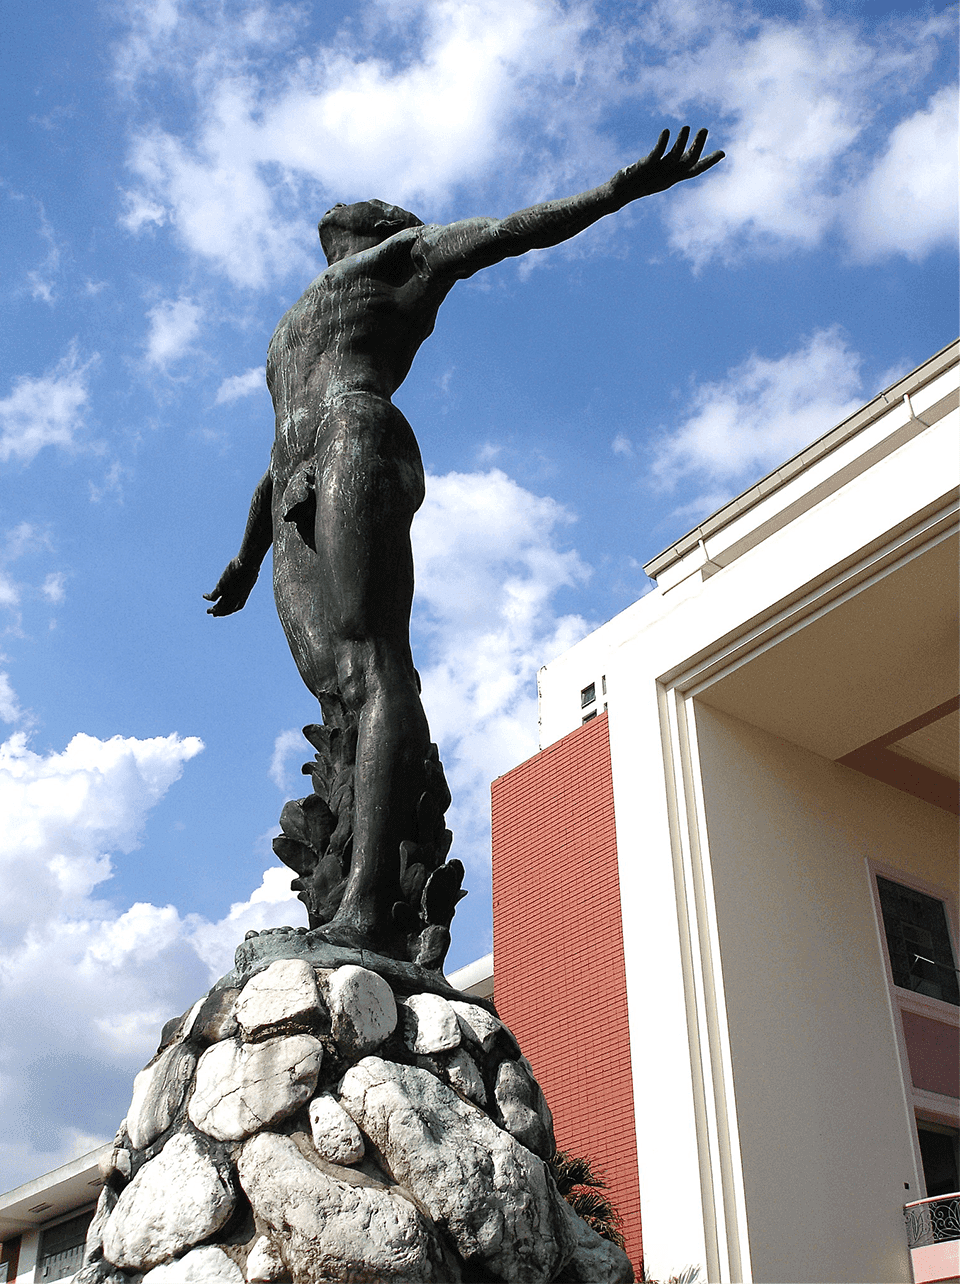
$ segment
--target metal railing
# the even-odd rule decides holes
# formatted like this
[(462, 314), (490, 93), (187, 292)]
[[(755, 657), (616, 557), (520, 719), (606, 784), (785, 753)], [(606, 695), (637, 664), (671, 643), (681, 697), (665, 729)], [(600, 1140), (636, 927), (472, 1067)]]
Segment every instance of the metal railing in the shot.
[(83, 1260), (85, 1245), (82, 1243), (75, 1246), (42, 1258), (38, 1265), (38, 1278), (48, 1284), (74, 1274), (79, 1270)]
[(907, 1228), (908, 1244), (911, 1249), (960, 1239), (960, 1192), (930, 1198), (904, 1205), (904, 1214)]

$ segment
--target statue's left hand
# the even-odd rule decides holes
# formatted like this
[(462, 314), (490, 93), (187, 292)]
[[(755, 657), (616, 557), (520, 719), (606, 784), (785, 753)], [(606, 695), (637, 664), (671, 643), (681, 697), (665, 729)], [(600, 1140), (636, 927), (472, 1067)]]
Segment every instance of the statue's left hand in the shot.
[(206, 613), (216, 616), (228, 615), (242, 609), (258, 577), (258, 568), (241, 562), (239, 558), (234, 558), (228, 564), (212, 592), (203, 595), (204, 599), (215, 603)]
[(708, 132), (705, 128), (698, 131), (690, 148), (686, 149), (690, 131), (687, 125), (680, 130), (674, 145), (668, 152), (669, 130), (663, 130), (654, 149), (646, 156), (617, 173), (610, 181), (611, 192), (618, 202), (624, 204), (646, 195), (665, 190), (679, 182), (698, 176), (721, 161), (726, 154), (720, 150), (707, 156), (702, 155)]

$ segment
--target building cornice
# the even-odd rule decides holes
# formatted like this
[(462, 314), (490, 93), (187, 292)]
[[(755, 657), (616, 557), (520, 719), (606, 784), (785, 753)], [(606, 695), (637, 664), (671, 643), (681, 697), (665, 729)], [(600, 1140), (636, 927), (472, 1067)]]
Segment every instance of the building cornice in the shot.
[[(643, 566), (646, 574), (656, 580), (699, 548), (702, 552), (697, 564), (706, 563), (709, 569), (719, 570), (726, 560), (711, 566), (705, 543), (805, 473), (893, 410), (904, 407), (905, 420), (919, 431), (932, 425), (958, 406), (958, 393), (956, 387), (917, 414), (911, 401), (915, 395), (960, 361), (960, 343), (959, 339), (948, 345), (909, 374), (894, 383), (849, 417), (704, 520)], [(682, 571), (678, 576), (668, 575), (660, 587), (664, 588), (684, 577)], [(810, 500), (815, 503), (820, 496), (811, 491)]]

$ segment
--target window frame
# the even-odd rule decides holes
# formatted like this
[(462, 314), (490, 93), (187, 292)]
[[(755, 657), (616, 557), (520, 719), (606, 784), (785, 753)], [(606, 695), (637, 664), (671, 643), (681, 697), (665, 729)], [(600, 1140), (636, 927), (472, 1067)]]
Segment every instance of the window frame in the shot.
[(928, 1018), (960, 1031), (960, 1008), (942, 1000), (900, 987), (894, 983), (877, 883), (877, 875), (943, 902), (954, 957), (958, 959), (957, 898), (955, 890), (933, 882), (908, 870), (866, 857), (865, 863), (879, 951), (887, 984), (889, 1010), (899, 1056), (905, 1107), (909, 1116), (917, 1182), (923, 1198), (927, 1196), (917, 1125), (922, 1121), (960, 1128), (960, 1099), (917, 1088), (912, 1081), (902, 1017), (904, 1010)]

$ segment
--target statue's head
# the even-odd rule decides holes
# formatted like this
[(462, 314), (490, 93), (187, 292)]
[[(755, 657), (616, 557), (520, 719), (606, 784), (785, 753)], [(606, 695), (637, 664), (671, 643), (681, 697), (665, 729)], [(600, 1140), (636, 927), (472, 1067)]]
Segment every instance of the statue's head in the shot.
[(380, 243), (404, 228), (422, 226), (422, 220), (405, 209), (374, 199), (348, 205), (340, 203), (335, 205), (323, 216), (318, 225), (319, 238), (328, 262), (332, 263)]

